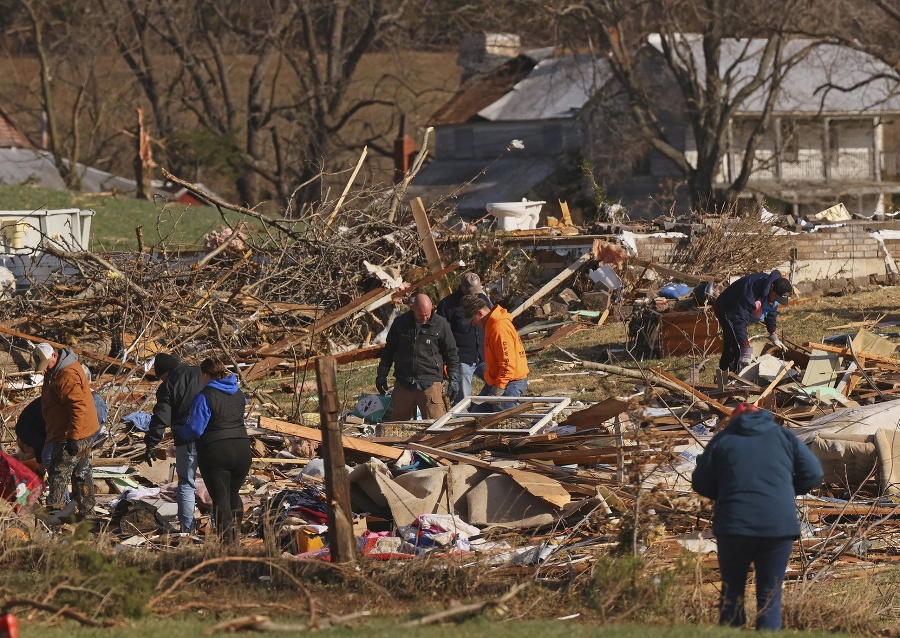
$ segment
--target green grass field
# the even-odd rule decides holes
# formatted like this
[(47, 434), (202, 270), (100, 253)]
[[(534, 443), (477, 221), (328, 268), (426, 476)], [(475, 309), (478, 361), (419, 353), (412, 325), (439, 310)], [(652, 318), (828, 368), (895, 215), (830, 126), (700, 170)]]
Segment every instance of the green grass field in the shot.
[[(78, 208), (94, 210), (91, 249), (102, 252), (137, 248), (135, 227), (143, 226), (145, 245), (150, 246), (161, 242), (170, 247), (180, 246), (187, 247), (203, 246), (203, 235), (224, 225), (217, 208), (209, 206), (196, 207), (160, 202), (140, 201), (128, 196), (98, 196), (37, 188), (29, 186), (13, 186), (1, 185), (0, 190), (0, 210), (28, 210)], [(229, 213), (229, 220), (233, 225), (243, 216), (236, 213)]]

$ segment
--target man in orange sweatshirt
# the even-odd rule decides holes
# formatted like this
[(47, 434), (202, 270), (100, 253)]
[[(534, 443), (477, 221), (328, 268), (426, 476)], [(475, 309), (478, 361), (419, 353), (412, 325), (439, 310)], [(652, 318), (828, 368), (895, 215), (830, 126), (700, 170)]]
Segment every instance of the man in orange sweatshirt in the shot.
[[(498, 305), (491, 308), (483, 298), (473, 295), (465, 295), (461, 303), (465, 317), (474, 324), (485, 329), (484, 348), (486, 368), (484, 374), (485, 385), (480, 395), (515, 397), (523, 396), (527, 388), (527, 379), (529, 372), (524, 346), (512, 322), (512, 318), (508, 311)], [(481, 411), (501, 411), (515, 406), (515, 403), (480, 404)]]

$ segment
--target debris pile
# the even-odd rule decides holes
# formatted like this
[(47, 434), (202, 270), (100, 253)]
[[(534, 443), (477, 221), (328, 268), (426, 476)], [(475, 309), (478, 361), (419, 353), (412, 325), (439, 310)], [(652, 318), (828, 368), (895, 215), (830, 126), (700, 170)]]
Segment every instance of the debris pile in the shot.
[[(757, 344), (753, 364), (721, 386), (699, 382), (701, 362), (719, 348), (715, 318), (708, 310), (709, 287), (725, 279), (627, 256), (627, 243), (611, 236), (591, 239), (591, 248), (540, 286), (502, 290), (525, 335), (556, 328), (529, 351), (545, 349), (584, 326), (602, 324), (612, 312), (629, 321), (628, 347), (642, 355), (599, 363), (569, 355), (570, 365), (628, 379), (629, 393), (585, 406), (560, 397), (521, 397), (512, 408), (488, 416), (469, 410), (479, 398), (465, 399), (438, 421), (401, 424), (392, 434), (365, 427), (346, 405), (342, 415), (354, 538), (362, 555), (381, 560), (416, 560), (426, 555), (476, 556), (497, 573), (531, 574), (549, 579), (588, 568), (600, 548), (626, 545), (633, 552), (671, 557), (682, 551), (710, 552), (709, 505), (689, 489), (696, 457), (741, 401), (765, 407), (806, 441), (827, 467), (829, 485), (798, 500), (805, 534), (791, 572), (802, 579), (837, 578), (890, 563), (894, 545), (889, 535), (900, 514), (892, 502), (900, 483), (894, 397), (900, 387), (900, 359), (893, 359), (895, 344), (872, 331), (895, 323), (842, 326), (857, 331), (822, 343), (792, 344), (775, 354)], [(313, 395), (312, 359), (330, 352), (339, 363), (374, 358), (389, 321), (388, 305), (425, 286), (447, 287), (444, 278), (460, 264), (443, 265), (427, 220), (388, 225), (382, 212), (353, 213), (353, 225), (335, 225), (336, 207), (306, 219), (302, 227), (254, 214), (262, 228), (234, 228), (210, 238), (206, 255), (172, 253), (166, 249), (111, 256), (55, 251), (80, 269), (83, 277), (42, 284), (4, 304), (0, 328), (5, 340), (4, 421), (6, 429), (40, 384), (25, 371), (31, 343), (48, 340), (71, 346), (97, 373), (94, 384), (112, 408), (103, 434), (95, 446), (95, 478), (103, 521), (120, 536), (121, 548), (168, 546), (176, 517), (172, 464), (144, 464), (140, 413), (152, 406), (154, 385), (143, 364), (161, 350), (198, 358), (210, 352), (226, 353), (250, 398), (247, 417), (255, 459), (242, 493), (247, 514), (242, 544), (249, 546), (273, 544), (287, 557), (320, 558), (330, 554), (325, 538), (331, 505), (326, 496), (319, 409), (300, 399)], [(692, 378), (686, 382), (660, 367), (633, 366), (634, 359), (702, 352)], [(198, 498), (203, 530), (208, 528), (209, 497), (199, 484)], [(419, 247), (424, 245), (429, 267), (419, 267)], [(274, 401), (272, 394), (287, 389), (291, 401)], [(495, 258), (494, 273), (512, 251)], [(733, 263), (721, 272), (731, 273), (747, 266)]]

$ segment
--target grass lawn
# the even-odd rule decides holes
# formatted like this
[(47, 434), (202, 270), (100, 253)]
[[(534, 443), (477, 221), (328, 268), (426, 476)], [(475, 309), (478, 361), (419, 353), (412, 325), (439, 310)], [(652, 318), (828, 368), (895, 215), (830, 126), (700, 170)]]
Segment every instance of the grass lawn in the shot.
[[(77, 208), (93, 210), (91, 250), (99, 251), (134, 250), (137, 245), (135, 230), (136, 226), (143, 226), (144, 240), (147, 246), (163, 242), (170, 247), (179, 246), (190, 247), (203, 246), (203, 235), (224, 225), (216, 208), (208, 206), (196, 207), (161, 202), (141, 201), (127, 196), (115, 197), (102, 197), (63, 191), (56, 191), (26, 186), (14, 186), (0, 185), (0, 210), (28, 210)], [(229, 213), (229, 220), (233, 225), (243, 216), (236, 213)], [(256, 221), (247, 217), (247, 223)]]
[[(492, 621), (477, 619), (457, 625), (429, 626), (403, 629), (396, 620), (379, 619), (349, 627), (326, 631), (319, 634), (337, 638), (363, 635), (369, 638), (395, 638), (401, 633), (413, 634), (420, 638), (458, 638), (490, 635), (495, 638), (577, 638), (601, 635), (613, 638), (691, 638), (699, 636), (710, 638), (724, 638), (742, 635), (739, 630), (714, 627), (692, 626), (658, 627), (639, 625), (612, 625), (580, 624), (577, 620), (561, 621)], [(146, 619), (121, 628), (107, 629), (78, 628), (72, 623), (53, 628), (37, 627), (29, 628), (27, 622), (20, 621), (21, 638), (85, 638), (117, 636), (128, 636), (132, 638), (157, 638), (162, 635), (171, 638), (187, 638), (202, 635), (205, 630), (217, 623), (216, 619), (191, 618), (184, 620), (172, 620)], [(837, 637), (851, 635), (819, 632), (801, 632), (797, 635), (813, 638)], [(308, 636), (310, 632), (277, 632), (277, 636)], [(292, 623), (289, 619), (276, 622)]]

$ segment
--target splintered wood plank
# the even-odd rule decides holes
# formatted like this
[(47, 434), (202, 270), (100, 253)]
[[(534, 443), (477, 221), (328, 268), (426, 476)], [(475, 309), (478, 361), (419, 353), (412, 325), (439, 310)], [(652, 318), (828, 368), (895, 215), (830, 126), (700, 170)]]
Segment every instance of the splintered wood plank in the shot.
[(345, 470), (345, 459), (342, 434), (339, 421), (340, 409), (337, 384), (337, 362), (331, 357), (322, 357), (316, 361), (316, 369), (321, 423), (320, 434), (322, 438), (322, 455), (324, 462), (325, 485), (328, 508), (328, 536), (330, 551), (330, 561), (334, 563), (354, 562), (358, 548), (353, 533), (349, 475)]
[(599, 427), (604, 422), (609, 420), (625, 411), (629, 408), (629, 403), (618, 399), (614, 397), (610, 397), (584, 409), (571, 413), (566, 420), (560, 423), (560, 426), (574, 426), (576, 430), (580, 430)]
[[(421, 198), (417, 197), (411, 200), (410, 203), (416, 225), (420, 243), (425, 254), (429, 269), (433, 273), (443, 270), (443, 265), (441, 260), (441, 256), (434, 238), (429, 220)], [(440, 284), (439, 288), (442, 298), (453, 292), (445, 279)]]
[[(342, 436), (343, 449), (350, 451), (393, 460), (399, 459), (403, 452), (401, 449), (373, 443), (361, 438)], [(322, 443), (322, 434), (320, 430), (279, 420), (260, 416), (258, 428), (269, 430)]]
[[(853, 357), (849, 348), (832, 346), (825, 344), (811, 342), (806, 345), (814, 350), (820, 350), (824, 352), (837, 354), (843, 357)], [(864, 354), (867, 361), (874, 363), (883, 363), (895, 366), (900, 366), (900, 359), (898, 359), (867, 353), (863, 353), (857, 352), (857, 355)]]

